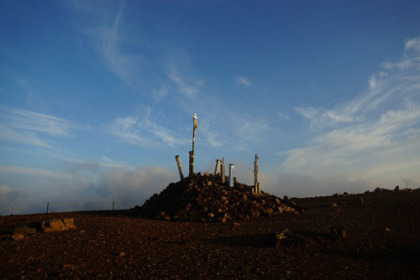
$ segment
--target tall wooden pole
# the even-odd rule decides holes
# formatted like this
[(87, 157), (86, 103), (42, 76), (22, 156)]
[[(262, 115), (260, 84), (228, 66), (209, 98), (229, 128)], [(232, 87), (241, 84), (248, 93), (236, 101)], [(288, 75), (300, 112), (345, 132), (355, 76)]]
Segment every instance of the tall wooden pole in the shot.
[(193, 133), (192, 146), (192, 150), (190, 154), (190, 171), (189, 175), (190, 177), (193, 176), (194, 172), (194, 164), (195, 146), (195, 141), (196, 131), (198, 127), (197, 118), (196, 114), (194, 114), (193, 117)]
[(257, 187), (258, 179), (258, 155), (256, 154), (255, 153), (254, 169), (254, 186)]

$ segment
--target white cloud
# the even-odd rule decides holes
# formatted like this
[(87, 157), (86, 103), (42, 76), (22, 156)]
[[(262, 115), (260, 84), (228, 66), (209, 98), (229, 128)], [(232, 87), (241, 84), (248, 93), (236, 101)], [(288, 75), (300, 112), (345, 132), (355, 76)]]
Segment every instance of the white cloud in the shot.
[(9, 186), (5, 185), (0, 185), (0, 195), (8, 195), (6, 194), (10, 193), (11, 190)]
[(97, 187), (101, 188), (100, 192), (110, 198), (117, 200), (137, 200), (139, 205), (154, 193), (160, 193), (169, 183), (177, 180), (177, 175), (165, 168), (161, 167), (151, 167), (147, 168), (137, 168), (136, 170), (132, 171), (124, 169), (112, 169), (106, 172), (102, 175)]
[(41, 147), (46, 148), (50, 148), (50, 146), (47, 142), (40, 139), (37, 136), (30, 133), (23, 133), (12, 129), (6, 126), (7, 125), (0, 124), (0, 140), (9, 142), (26, 144), (28, 145)]
[(249, 78), (242, 76), (237, 76), (235, 77), (237, 85), (242, 86), (248, 87), (251, 86), (251, 80), (250, 82)]
[(86, 1), (70, 1), (78, 17), (77, 27), (81, 30), (83, 34), (88, 36), (88, 42), (92, 44), (94, 49), (98, 54), (104, 65), (111, 73), (123, 83), (134, 89), (138, 90), (142, 88), (144, 72), (142, 68), (144, 64), (144, 58), (141, 54), (125, 51), (130, 44), (132, 39), (135, 35), (131, 34), (127, 35), (126, 32), (129, 32), (124, 24), (125, 1), (119, 2), (103, 2), (99, 5)]
[(0, 106), (0, 140), (15, 143), (20, 143), (28, 145), (51, 149), (55, 149), (46, 140), (41, 138), (43, 136), (66, 137), (71, 136), (70, 131), (70, 127), (77, 127), (70, 124), (65, 120), (54, 116), (24, 110), (16, 109)]
[(153, 90), (153, 96), (156, 101), (158, 101), (162, 99), (166, 96), (169, 91), (170, 87), (166, 84), (162, 84), (159, 90)]
[(253, 121), (248, 121), (244, 123), (238, 128), (237, 128), (235, 133), (239, 138), (240, 140), (244, 140), (248, 142), (250, 141), (254, 141), (258, 138), (259, 138), (261, 133), (270, 129), (270, 128), (266, 120), (262, 119), (257, 120)]
[(420, 37), (416, 38), (414, 38), (407, 41), (405, 45), (405, 50), (410, 50), (419, 51), (420, 53)]
[[(382, 71), (370, 77), (368, 89), (345, 104), (336, 108), (329, 109), (306, 107), (295, 108), (296, 112), (310, 121), (311, 128), (315, 128), (320, 133), (305, 146), (288, 151), (283, 166), (284, 170), (292, 174), (310, 175), (316, 178), (327, 177), (331, 174), (346, 174), (347, 178), (358, 178), (362, 180), (371, 180), (385, 184), (389, 181), (402, 180), (420, 181), (417, 172), (408, 171), (420, 167), (420, 136), (418, 132), (420, 128), (420, 62), (417, 58), (417, 53), (411, 54), (405, 53), (401, 62), (384, 65), (388, 72)], [(420, 52), (417, 48), (418, 38), (407, 42), (405, 49)]]
[(17, 166), (10, 166), (0, 165), (0, 172), (7, 173), (7, 174), (14, 173), (24, 175), (30, 175), (40, 177), (59, 178), (66, 179), (70, 178), (70, 176), (66, 174), (51, 171), (43, 169), (30, 168), (26, 168)]
[(289, 115), (284, 113), (278, 112), (277, 115), (281, 120), (289, 120), (291, 119)]
[(142, 118), (130, 116), (124, 117), (119, 117), (112, 122), (110, 126), (110, 132), (115, 135), (124, 140), (125, 142), (143, 147), (155, 147), (163, 145), (171, 146), (171, 147), (184, 144), (188, 142), (188, 140), (182, 137), (178, 136), (176, 132), (158, 123), (152, 115), (151, 109), (150, 108), (145, 111), (144, 115)]
[(176, 86), (179, 92), (181, 93), (185, 96), (191, 98), (195, 96), (196, 96), (204, 82), (200, 79), (189, 78), (186, 82), (186, 78), (182, 76), (180, 72), (177, 68), (172, 65), (168, 68), (168, 72), (167, 75), (171, 82), (173, 82)]
[(2, 122), (7, 124), (8, 127), (22, 130), (33, 131), (46, 134), (57, 136), (69, 136), (69, 125), (67, 121), (63, 119), (54, 116), (42, 114), (30, 111), (16, 109), (4, 107), (0, 107), (0, 113), (2, 117)]

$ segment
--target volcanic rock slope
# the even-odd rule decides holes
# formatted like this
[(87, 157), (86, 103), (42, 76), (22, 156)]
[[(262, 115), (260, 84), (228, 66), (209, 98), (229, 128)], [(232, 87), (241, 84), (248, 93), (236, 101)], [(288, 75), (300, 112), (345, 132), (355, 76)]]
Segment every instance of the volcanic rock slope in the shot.
[(275, 196), (262, 192), (259, 194), (252, 194), (252, 187), (240, 183), (235, 180), (234, 187), (229, 187), (226, 178), (225, 183), (222, 183), (222, 177), (204, 173), (203, 176), (199, 173), (194, 176), (188, 177), (176, 183), (172, 183), (159, 194), (155, 194), (146, 201), (142, 207), (136, 207), (134, 210), (140, 217), (167, 220), (221, 222), (240, 220), (245, 220), (262, 216), (271, 216), (280, 214), (284, 212), (297, 212), (298, 210), (296, 206)]

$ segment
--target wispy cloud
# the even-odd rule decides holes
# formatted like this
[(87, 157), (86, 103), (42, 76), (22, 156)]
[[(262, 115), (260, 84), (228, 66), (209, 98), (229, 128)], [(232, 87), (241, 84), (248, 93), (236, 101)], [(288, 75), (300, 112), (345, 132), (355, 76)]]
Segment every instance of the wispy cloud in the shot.
[[(141, 88), (144, 74), (142, 69), (144, 57), (138, 53), (125, 51), (130, 44), (130, 41), (126, 35), (127, 30), (124, 25), (124, 15), (126, 2), (122, 1), (117, 3), (109, 2), (100, 4), (106, 7), (98, 7), (98, 5), (84, 1), (72, 1), (72, 6), (77, 12), (80, 17), (79, 23), (79, 27), (85, 35), (87, 34), (90, 40), (89, 41), (93, 43), (94, 49), (99, 55), (105, 67), (125, 84), (137, 90)], [(112, 15), (108, 11), (116, 11)]]
[(415, 51), (420, 52), (420, 37), (416, 37), (418, 38), (413, 38), (407, 41), (405, 45), (405, 50), (411, 50)]
[(124, 10), (124, 3), (123, 1), (114, 19), (112, 25), (108, 26), (103, 26), (99, 28), (98, 36), (99, 42), (99, 49), (104, 59), (104, 63), (109, 69), (113, 73), (125, 83), (132, 87), (136, 88), (140, 85), (141, 77), (138, 66), (140, 63), (139, 57), (134, 56), (121, 51), (121, 45), (122, 43), (119, 31), (121, 27)]
[(23, 110), (4, 107), (0, 107), (0, 113), (3, 117), (3, 121), (9, 125), (7, 126), (18, 129), (33, 131), (46, 134), (57, 136), (69, 136), (69, 125), (67, 121), (63, 119), (54, 116), (42, 114), (30, 111)]
[(410, 52), (405, 52), (401, 60), (395, 63), (386, 62), (382, 64), (385, 70), (371, 76), (368, 81), (368, 88), (362, 93), (348, 103), (333, 109), (306, 107), (296, 107), (294, 111), (309, 121), (312, 128), (328, 127), (347, 123), (363, 122), (369, 116), (377, 114), (379, 105), (381, 110), (386, 109), (392, 106), (403, 106), (403, 103), (411, 100), (414, 102), (419, 102), (420, 80), (420, 51), (417, 52), (415, 43), (408, 43)]
[(0, 125), (0, 139), (4, 141), (27, 144), (30, 145), (47, 148), (51, 148), (51, 144), (39, 137), (43, 135), (61, 137), (66, 137), (71, 136), (70, 131), (71, 126), (66, 120), (53, 116), (30, 111), (22, 110), (0, 106), (0, 114), (1, 118)]
[(158, 101), (162, 99), (166, 96), (169, 91), (170, 87), (165, 83), (160, 86), (159, 90), (153, 90), (153, 98), (156, 100), (154, 101)]
[(200, 89), (203, 84), (203, 80), (196, 78), (188, 78), (188, 80), (182, 75), (180, 70), (176, 67), (174, 65), (170, 65), (172, 66), (169, 66), (167, 75), (171, 82), (174, 83), (180, 93), (187, 97), (191, 98), (195, 96), (196, 96)]
[(385, 70), (371, 76), (366, 91), (356, 97), (348, 103), (333, 109), (306, 107), (295, 108), (295, 111), (309, 121), (312, 128), (318, 132), (323, 132), (315, 137), (307, 146), (288, 151), (283, 167), (291, 172), (300, 172), (304, 174), (326, 175), (340, 172), (364, 179), (386, 174), (395, 177), (395, 172), (402, 173), (407, 169), (420, 166), (420, 58), (419, 38), (407, 41), (401, 61), (394, 63), (383, 63)]
[(236, 76), (235, 78), (236, 80), (236, 84), (240, 86), (248, 87), (251, 86), (251, 82), (249, 78), (242, 76)]
[(189, 141), (182, 137), (177, 136), (177, 133), (171, 129), (160, 124), (152, 115), (152, 110), (148, 108), (142, 117), (136, 116), (119, 117), (112, 122), (110, 126), (110, 132), (125, 141), (125, 142), (143, 147), (155, 147), (163, 145), (171, 146), (171, 147), (187, 143)]
[(2, 165), (0, 167), (0, 172), (6, 173), (8, 174), (12, 173), (24, 175), (29, 175), (39, 177), (58, 178), (63, 179), (67, 179), (71, 178), (69, 175), (61, 173), (55, 172), (49, 170), (32, 168), (28, 168), (16, 166), (12, 166)]
[(15, 143), (20, 143), (28, 145), (41, 147), (45, 148), (49, 148), (51, 146), (45, 141), (40, 139), (35, 135), (33, 133), (29, 133), (21, 132), (14, 130), (7, 126), (2, 124), (0, 124), (0, 140)]
[(282, 120), (289, 120), (291, 119), (289, 115), (284, 113), (278, 112), (277, 115), (278, 118)]
[(236, 130), (236, 135), (240, 138), (238, 139), (244, 140), (247, 142), (254, 141), (259, 137), (262, 132), (269, 130), (269, 126), (266, 120), (262, 119), (257, 119), (259, 120), (252, 121), (248, 121), (244, 123)]

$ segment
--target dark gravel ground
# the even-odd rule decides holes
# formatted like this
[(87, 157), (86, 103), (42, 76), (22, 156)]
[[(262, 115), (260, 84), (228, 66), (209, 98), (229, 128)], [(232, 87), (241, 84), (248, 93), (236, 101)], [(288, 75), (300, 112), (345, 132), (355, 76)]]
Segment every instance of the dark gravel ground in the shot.
[[(412, 190), (372, 192), (364, 194), (294, 199), (297, 204), (306, 208), (302, 214), (286, 213), (271, 217), (263, 217), (246, 221), (219, 223), (161, 221), (133, 217), (130, 211), (63, 213), (0, 217), (0, 279), (55, 279), (59, 278), (76, 279), (420, 279), (420, 189)], [(17, 241), (10, 239), (11, 230), (19, 225), (42, 221), (57, 217), (74, 217), (77, 230), (49, 233), (38, 232)], [(286, 228), (296, 239), (273, 246), (272, 238), (276, 232), (283, 232)], [(342, 229), (348, 233), (344, 239), (333, 240), (329, 235), (331, 226)]]

